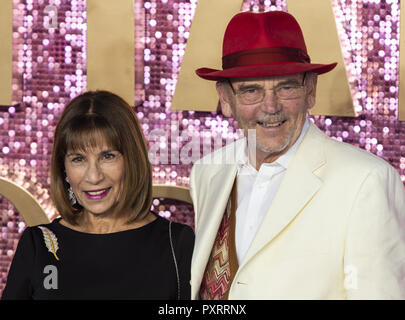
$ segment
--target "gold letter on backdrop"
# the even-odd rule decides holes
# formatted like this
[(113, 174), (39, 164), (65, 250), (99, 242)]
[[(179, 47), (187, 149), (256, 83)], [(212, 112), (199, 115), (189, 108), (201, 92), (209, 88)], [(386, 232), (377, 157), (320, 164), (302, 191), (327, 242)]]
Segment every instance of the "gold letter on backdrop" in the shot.
[(12, 8), (13, 2), (12, 0), (4, 0), (1, 2), (0, 17), (0, 76), (0, 105), (12, 105), (12, 16), (13, 12)]
[(134, 58), (134, 11), (133, 0), (87, 0), (87, 90), (105, 89), (113, 92), (124, 98), (130, 105), (134, 105), (134, 100), (135, 85)]
[(201, 79), (195, 74), (195, 70), (201, 67), (206, 67), (222, 69), (222, 45), (223, 37), (227, 24), (234, 15), (239, 12), (244, 0), (199, 0), (197, 6), (190, 31), (190, 33), (184, 57), (183, 58), (171, 107), (172, 110), (216, 111), (218, 103), (218, 98), (215, 86), (215, 81), (209, 81)]
[(355, 117), (352, 99), (338, 35), (331, 1), (319, 0), (287, 0), (288, 12), (292, 14), (298, 21), (302, 29), (307, 47), (308, 53), (313, 63), (327, 63), (338, 62), (338, 65), (329, 73), (319, 76), (316, 103), (313, 109), (311, 109), (311, 114), (317, 115), (340, 116)]
[(399, 82), (398, 89), (399, 87), (398, 106), (398, 117), (399, 121), (405, 121), (405, 64), (405, 6), (402, 6), (400, 12), (400, 52), (399, 75)]
[(25, 222), (28, 226), (33, 226), (41, 224), (46, 224), (50, 222), (45, 212), (41, 206), (33, 196), (27, 190), (20, 186), (10, 180), (0, 177), (0, 195), (4, 196), (7, 199), (12, 203), (23, 218)]

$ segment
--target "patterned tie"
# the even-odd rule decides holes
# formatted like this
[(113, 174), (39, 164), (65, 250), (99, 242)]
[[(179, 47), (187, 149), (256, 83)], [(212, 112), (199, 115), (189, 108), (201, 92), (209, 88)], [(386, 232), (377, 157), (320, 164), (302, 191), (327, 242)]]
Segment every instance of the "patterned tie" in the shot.
[(234, 277), (238, 268), (237, 258), (235, 244), (235, 225), (236, 199), (237, 195), (236, 188), (237, 183), (235, 179), (231, 194), (220, 226), (218, 230), (217, 234), (205, 272), (202, 281), (200, 289), (200, 298), (203, 300), (224, 300), (228, 299), (228, 293)]

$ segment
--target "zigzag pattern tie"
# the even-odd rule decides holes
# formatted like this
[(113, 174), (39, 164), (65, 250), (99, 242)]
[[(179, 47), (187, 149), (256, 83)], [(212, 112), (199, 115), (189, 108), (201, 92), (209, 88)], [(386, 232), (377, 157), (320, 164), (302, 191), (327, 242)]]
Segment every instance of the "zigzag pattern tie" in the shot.
[[(232, 228), (234, 228), (234, 215), (236, 210), (235, 206), (236, 200), (236, 180), (235, 182), (227, 206), (212, 249), (210, 258), (207, 264), (200, 288), (200, 298), (203, 300), (216, 300), (227, 299), (229, 289), (233, 279), (234, 274), (236, 273), (237, 267), (236, 250), (234, 246), (234, 242)], [(236, 261), (236, 265), (230, 265), (232, 261)], [(232, 253), (235, 257), (231, 257)]]

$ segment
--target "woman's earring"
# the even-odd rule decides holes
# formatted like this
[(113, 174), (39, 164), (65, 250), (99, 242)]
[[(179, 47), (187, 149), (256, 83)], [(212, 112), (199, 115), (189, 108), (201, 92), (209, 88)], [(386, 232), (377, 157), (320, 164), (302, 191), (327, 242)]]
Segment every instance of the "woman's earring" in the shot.
[(65, 180), (69, 185), (68, 192), (68, 196), (71, 202), (71, 204), (72, 206), (76, 204), (77, 202), (77, 200), (75, 195), (73, 191), (71, 185), (70, 187), (70, 182), (67, 176)]

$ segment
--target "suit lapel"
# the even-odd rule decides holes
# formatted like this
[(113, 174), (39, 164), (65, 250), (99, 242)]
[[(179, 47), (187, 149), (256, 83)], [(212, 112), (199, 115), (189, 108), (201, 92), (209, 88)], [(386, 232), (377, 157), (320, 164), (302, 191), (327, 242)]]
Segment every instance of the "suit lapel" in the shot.
[(323, 134), (315, 126), (311, 124), (303, 140), (290, 164), (270, 207), (266, 214), (260, 227), (239, 269), (239, 270), (266, 245), (274, 239), (302, 210), (306, 205), (316, 194), (322, 184), (321, 180), (316, 175), (316, 170), (322, 166), (325, 162), (325, 158), (322, 149)]
[[(209, 184), (210, 188), (209, 192), (200, 207), (200, 218), (195, 231), (198, 236), (195, 243), (194, 252), (199, 254), (193, 254), (192, 271), (192, 283), (201, 283), (202, 278), (217, 234), (218, 229), (222, 220), (225, 210), (232, 188), (237, 171), (237, 167), (235, 164), (222, 166), (210, 180)], [(198, 294), (199, 286), (192, 286), (193, 290), (192, 297), (196, 297)], [(214, 167), (218, 170), (218, 164)]]

